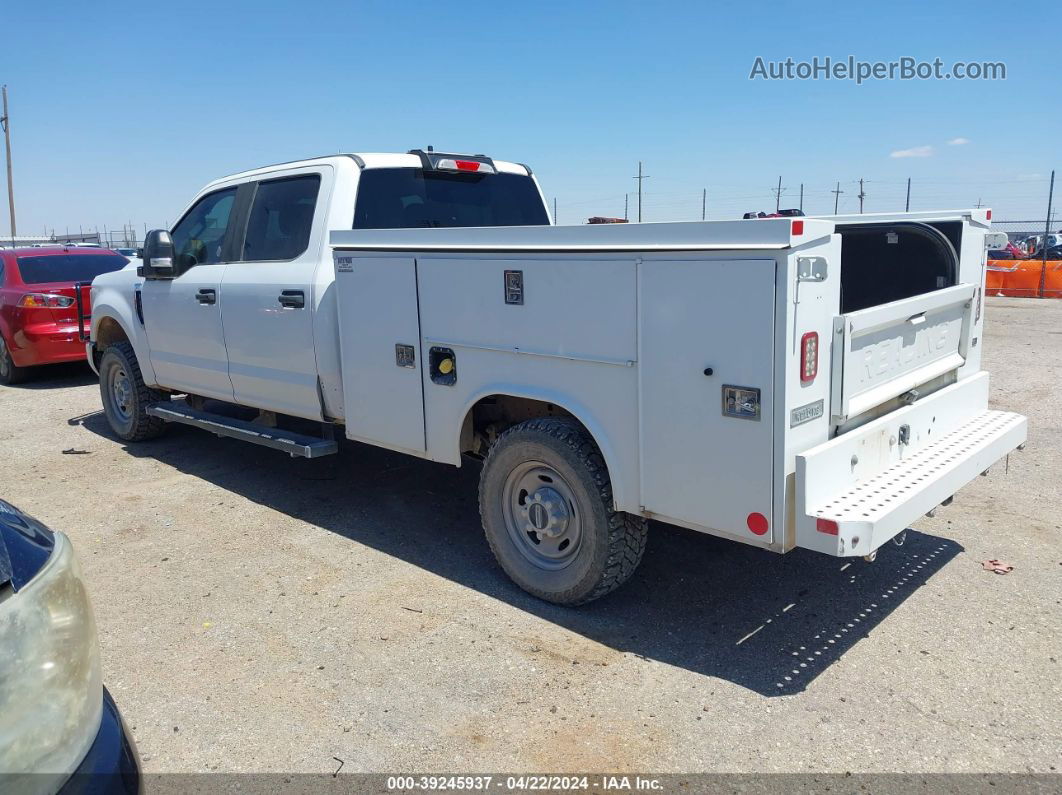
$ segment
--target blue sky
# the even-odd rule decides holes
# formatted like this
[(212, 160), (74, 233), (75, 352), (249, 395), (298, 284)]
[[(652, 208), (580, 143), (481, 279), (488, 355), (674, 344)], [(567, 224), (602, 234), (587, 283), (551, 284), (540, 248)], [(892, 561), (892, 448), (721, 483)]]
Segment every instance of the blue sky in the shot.
[[(10, 90), (19, 232), (134, 225), (142, 229), (173, 221), (195, 191), (212, 178), (259, 165), (340, 151), (400, 151), (430, 144), (441, 150), (480, 152), (532, 164), (549, 198), (557, 197), (561, 223), (578, 223), (595, 214), (621, 215), (639, 161), (645, 162), (644, 220), (699, 219), (701, 190), (707, 187), (709, 218), (739, 217), (747, 209), (774, 209), (773, 187), (782, 175), (782, 206), (796, 206), (803, 181), (806, 212), (832, 212), (834, 184), (841, 181), (841, 211), (857, 211), (858, 178), (866, 178), (866, 211), (902, 210), (907, 177), (912, 177), (912, 210), (983, 203), (996, 208), (996, 218), (1043, 218), (1051, 168), (1062, 166), (1062, 121), (1057, 42), (1062, 3), (771, 3), (496, 3), (340, 2), (30, 3), (8, 0), (0, 11), (0, 79)], [(1005, 81), (749, 81), (753, 61), (850, 56), (863, 60), (1004, 61)], [(929, 156), (890, 156), (912, 148)]]

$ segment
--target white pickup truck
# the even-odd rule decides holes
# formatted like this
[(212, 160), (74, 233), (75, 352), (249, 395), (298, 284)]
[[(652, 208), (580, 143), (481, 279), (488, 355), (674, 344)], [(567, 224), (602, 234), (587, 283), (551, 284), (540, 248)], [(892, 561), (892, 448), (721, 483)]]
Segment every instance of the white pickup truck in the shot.
[[(626, 581), (642, 557), (650, 517), (782, 553), (800, 546), (836, 556), (868, 556), (1027, 439), (1025, 417), (988, 409), (988, 374), (981, 369), (982, 299), (989, 210), (635, 225), (552, 226), (538, 185), (527, 167), (490, 159), (417, 150), (407, 154), (333, 156), (268, 167), (219, 180), (202, 189), (173, 229), (149, 234), (141, 267), (100, 276), (93, 282), (89, 358), (99, 372), (104, 409), (113, 431), (124, 440), (146, 440), (176, 421), (309, 457), (336, 451), (336, 427), (346, 438), (457, 466), (467, 457), (482, 459), (480, 507), (486, 537), (504, 571), (527, 592), (556, 603), (577, 604), (599, 597)], [(231, 404), (251, 409), (241, 419)]]

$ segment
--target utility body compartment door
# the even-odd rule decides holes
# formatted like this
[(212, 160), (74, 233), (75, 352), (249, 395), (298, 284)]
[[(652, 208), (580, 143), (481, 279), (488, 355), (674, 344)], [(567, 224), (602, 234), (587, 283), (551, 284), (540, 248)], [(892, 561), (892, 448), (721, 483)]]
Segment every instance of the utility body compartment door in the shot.
[(961, 284), (952, 287), (838, 316), (834, 325), (832, 413), (836, 421), (843, 422), (933, 379), (962, 366), (966, 362), (969, 331), (973, 317), (974, 285)]
[(335, 265), (346, 432), (348, 438), (422, 456), (426, 447), (421, 373), (423, 362), (418, 305), (416, 261), (412, 256), (365, 256), (339, 250), (334, 255)]
[(646, 261), (640, 265), (640, 326), (641, 492), (645, 510), (661, 519), (718, 531), (757, 545), (767, 545), (776, 537), (773, 510), (774, 353), (776, 264), (774, 260), (773, 259)]

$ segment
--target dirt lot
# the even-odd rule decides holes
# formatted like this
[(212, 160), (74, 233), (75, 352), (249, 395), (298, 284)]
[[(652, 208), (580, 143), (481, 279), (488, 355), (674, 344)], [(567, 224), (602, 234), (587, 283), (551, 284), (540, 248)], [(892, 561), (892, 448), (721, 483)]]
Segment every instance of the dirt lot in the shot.
[[(783, 557), (663, 525), (653, 525), (645, 561), (627, 587), (597, 603), (573, 611), (542, 604), (512, 586), (495, 565), (482, 537), (476, 506), (477, 467), (451, 469), (348, 442), (338, 456), (308, 462), (180, 427), (159, 441), (127, 447), (112, 437), (100, 412), (96, 380), (86, 368), (62, 368), (20, 388), (0, 388), (0, 495), (73, 538), (89, 582), (101, 633), (105, 680), (132, 728), (147, 771), (333, 771), (341, 758), (347, 771), (1052, 771), (1062, 766), (1062, 586), (1062, 301), (991, 299), (984, 346), (996, 407), (1025, 411), (1031, 420), (1029, 448), (964, 489), (954, 502), (872, 563), (840, 561), (799, 550)], [(1016, 567), (1007, 577), (982, 571), (981, 560), (1000, 557)]]

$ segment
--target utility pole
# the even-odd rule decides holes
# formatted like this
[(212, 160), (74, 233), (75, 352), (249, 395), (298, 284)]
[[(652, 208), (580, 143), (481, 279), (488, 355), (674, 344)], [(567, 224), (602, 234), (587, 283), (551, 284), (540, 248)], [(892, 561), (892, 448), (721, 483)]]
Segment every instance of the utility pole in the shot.
[(0, 118), (0, 125), (3, 129), (5, 139), (6, 151), (7, 187), (8, 189), (9, 211), (12, 245), (15, 243), (14, 239), (17, 234), (16, 223), (16, 217), (13, 190), (12, 164), (10, 135), (10, 125), (8, 105), (7, 86), (5, 83), (2, 88), (3, 114)]
[(835, 194), (835, 203), (834, 214), (836, 215), (838, 212), (839, 199), (839, 195), (844, 192), (839, 187), (839, 180), (834, 191), (831, 192)]
[(864, 189), (864, 180), (862, 177), (859, 181), (860, 187), (860, 192), (858, 196), (860, 204), (860, 208), (859, 210), (860, 214), (863, 214), (863, 209), (864, 199), (866, 195)]
[(557, 223), (557, 199), (558, 198), (554, 197), (553, 204), (553, 221), (556, 226)]
[(638, 180), (638, 222), (642, 223), (642, 187), (644, 179), (651, 178), (647, 175), (643, 175), (642, 161), (639, 161), (638, 166), (638, 175), (634, 179)]
[(910, 200), (911, 180), (910, 176), (907, 181), (907, 195), (906, 199), (905, 212), (910, 212)]
[(628, 209), (629, 197), (629, 193), (625, 193), (624, 220), (627, 221), (629, 220)]
[(706, 220), (706, 187), (702, 191), (702, 220)]
[(802, 213), (803, 211), (803, 182), (800, 185), (800, 193), (799, 208)]
[(979, 197), (975, 206), (976, 208), (980, 208), (982, 206), (982, 202), (981, 197)]
[(779, 175), (777, 189), (775, 190), (776, 196), (776, 213), (780, 210), (780, 195), (782, 191), (782, 177)]
[(1039, 297), (1044, 298), (1046, 271), (1047, 254), (1051, 223), (1052, 212), (1053, 192), (1055, 177), (1055, 171), (1052, 169), (1050, 181), (1048, 205), (1043, 244), (1041, 247), (1042, 259), (1042, 266), (1039, 290)]

